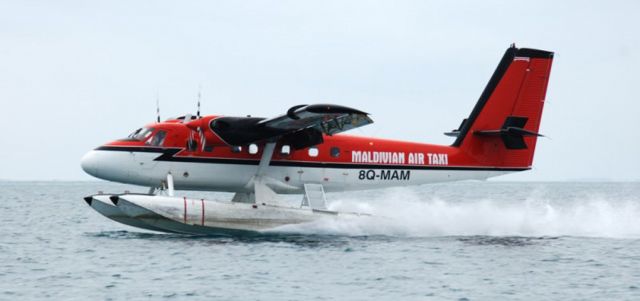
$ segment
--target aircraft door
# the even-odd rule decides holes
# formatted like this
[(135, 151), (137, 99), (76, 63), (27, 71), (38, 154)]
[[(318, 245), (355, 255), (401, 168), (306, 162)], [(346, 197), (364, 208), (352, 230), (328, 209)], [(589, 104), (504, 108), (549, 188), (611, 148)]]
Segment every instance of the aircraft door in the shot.
[[(346, 186), (349, 185), (348, 181), (351, 171), (346, 168), (329, 168), (325, 170), (325, 177), (327, 180), (326, 186), (331, 186), (333, 191), (344, 191)], [(347, 152), (339, 147), (334, 146), (329, 149), (329, 153), (332, 159), (335, 160), (341, 157), (346, 155)]]
[[(300, 177), (300, 181), (302, 184), (313, 183), (322, 184), (325, 178), (325, 168), (321, 167), (303, 167), (298, 169), (298, 173)], [(310, 147), (304, 150), (302, 150), (310, 159), (314, 159), (318, 157), (319, 153), (319, 149), (316, 147)]]

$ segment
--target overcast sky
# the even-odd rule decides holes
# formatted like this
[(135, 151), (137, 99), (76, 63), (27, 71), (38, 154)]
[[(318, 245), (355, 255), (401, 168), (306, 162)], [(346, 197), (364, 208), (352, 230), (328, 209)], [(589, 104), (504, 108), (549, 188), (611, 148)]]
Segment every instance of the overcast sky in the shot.
[(204, 114), (274, 116), (297, 104), (327, 102), (355, 107), (371, 113), (375, 123), (353, 133), (361, 135), (447, 144), (453, 141), (441, 133), (457, 127), (470, 112), (507, 46), (514, 41), (517, 46), (556, 51), (540, 132), (550, 136), (539, 141), (532, 171), (498, 178), (504, 180), (640, 179), (640, 135), (637, 122), (640, 117), (640, 1), (529, 1), (303, 1), (0, 1), (0, 98), (1, 118), (0, 179), (32, 180), (92, 180), (78, 165), (82, 154), (107, 141), (122, 137), (155, 118), (155, 93), (159, 92), (163, 118), (195, 111), (197, 90), (201, 85)]

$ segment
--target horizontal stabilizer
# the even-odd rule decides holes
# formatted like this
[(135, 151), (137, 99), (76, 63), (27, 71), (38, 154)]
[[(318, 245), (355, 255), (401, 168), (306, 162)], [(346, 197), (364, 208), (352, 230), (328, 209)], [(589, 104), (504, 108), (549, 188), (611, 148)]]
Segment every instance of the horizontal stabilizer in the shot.
[(458, 137), (461, 131), (461, 130), (467, 121), (468, 120), (467, 118), (463, 119), (463, 120), (458, 128), (459, 129), (455, 129), (450, 132), (445, 132), (444, 135), (452, 137)]
[(460, 131), (456, 129), (457, 130), (453, 130), (450, 132), (445, 132), (444, 135), (451, 137), (458, 137), (460, 133)]
[(524, 128), (510, 127), (509, 128), (497, 130), (491, 130), (475, 131), (474, 133), (475, 135), (484, 136), (500, 135), (505, 134), (517, 135), (526, 136), (533, 136), (544, 137), (544, 135), (523, 129)]
[(524, 127), (529, 119), (526, 117), (508, 116), (500, 129), (494, 130), (478, 130), (473, 132), (474, 135), (481, 136), (500, 136), (502, 139), (507, 149), (526, 149), (527, 147), (523, 137), (528, 136), (543, 136), (542, 134), (524, 129)]

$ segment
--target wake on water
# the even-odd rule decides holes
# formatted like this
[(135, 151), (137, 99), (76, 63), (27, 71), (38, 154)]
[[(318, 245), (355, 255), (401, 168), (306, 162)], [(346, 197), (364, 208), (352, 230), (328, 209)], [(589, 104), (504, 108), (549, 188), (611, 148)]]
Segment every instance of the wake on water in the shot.
[(544, 194), (533, 192), (526, 196), (505, 197), (457, 200), (436, 195), (431, 197), (408, 187), (379, 192), (365, 200), (361, 197), (343, 198), (329, 203), (331, 210), (368, 213), (375, 217), (350, 218), (337, 220), (326, 219), (306, 224), (279, 227), (276, 231), (310, 234), (324, 234), (358, 236), (377, 235), (412, 237), (451, 236), (518, 236), (529, 237), (552, 236), (606, 237), (613, 238), (640, 238), (640, 202), (636, 199), (618, 199), (605, 195), (595, 195), (584, 198), (573, 196), (560, 199), (556, 197), (547, 198)]

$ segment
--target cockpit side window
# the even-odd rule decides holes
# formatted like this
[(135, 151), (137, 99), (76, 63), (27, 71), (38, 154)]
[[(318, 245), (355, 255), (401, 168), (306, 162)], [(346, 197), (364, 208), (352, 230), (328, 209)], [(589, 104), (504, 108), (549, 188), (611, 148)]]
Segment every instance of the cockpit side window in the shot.
[(128, 136), (128, 138), (133, 139), (140, 141), (144, 141), (153, 133), (154, 129), (152, 128), (140, 128)]
[(166, 131), (162, 130), (158, 130), (151, 139), (151, 140), (147, 142), (148, 145), (155, 146), (161, 146), (163, 143), (166, 137)]

